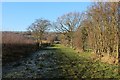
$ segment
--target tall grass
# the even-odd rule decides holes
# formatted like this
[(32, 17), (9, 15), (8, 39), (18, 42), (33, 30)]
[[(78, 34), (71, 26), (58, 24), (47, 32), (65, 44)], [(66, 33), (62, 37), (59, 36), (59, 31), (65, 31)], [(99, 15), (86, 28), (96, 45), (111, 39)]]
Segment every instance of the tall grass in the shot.
[(30, 53), (37, 50), (38, 48), (37, 44), (34, 42), (34, 40), (28, 38), (19, 33), (18, 35), (18, 33), (10, 32), (2, 32), (2, 56), (3, 66), (4, 64), (4, 63), (16, 60), (18, 60), (18, 59), (27, 55), (29, 55), (29, 53)]

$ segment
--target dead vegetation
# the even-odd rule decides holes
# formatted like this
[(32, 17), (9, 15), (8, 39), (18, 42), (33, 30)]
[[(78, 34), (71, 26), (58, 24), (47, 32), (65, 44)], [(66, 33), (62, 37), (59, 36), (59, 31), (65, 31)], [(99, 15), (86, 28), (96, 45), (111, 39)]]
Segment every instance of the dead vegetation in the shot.
[(2, 35), (2, 56), (3, 66), (4, 64), (5, 63), (11, 61), (13, 61), (20, 58), (25, 56), (26, 55), (30, 54), (32, 52), (37, 50), (38, 48), (37, 44), (31, 39), (29, 39), (25, 37), (21, 34), (16, 33), (12, 32), (3, 32)]

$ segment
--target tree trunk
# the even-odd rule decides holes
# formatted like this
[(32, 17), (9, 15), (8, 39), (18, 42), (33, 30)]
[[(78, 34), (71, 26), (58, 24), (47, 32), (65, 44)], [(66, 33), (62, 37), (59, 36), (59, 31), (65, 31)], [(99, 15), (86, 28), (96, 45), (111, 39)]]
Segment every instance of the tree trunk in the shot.
[(73, 38), (71, 36), (71, 48), (73, 48)]
[[(118, 65), (120, 62), (120, 2), (118, 2)], [(120, 73), (120, 69), (118, 69), (119, 75)]]

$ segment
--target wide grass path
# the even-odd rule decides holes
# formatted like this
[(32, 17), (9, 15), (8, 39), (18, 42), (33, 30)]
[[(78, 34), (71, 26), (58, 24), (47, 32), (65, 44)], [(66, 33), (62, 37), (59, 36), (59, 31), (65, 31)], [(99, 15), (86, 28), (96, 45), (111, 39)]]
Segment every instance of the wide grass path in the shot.
[(5, 73), (3, 74), (3, 78), (29, 78), (27, 77), (32, 78), (30, 77), (37, 78), (77, 78), (75, 79), (84, 78), (120, 78), (120, 75), (118, 73), (118, 67), (117, 65), (113, 65), (102, 63), (99, 61), (92, 61), (92, 59), (90, 59), (91, 54), (88, 52), (81, 53), (77, 53), (76, 51), (72, 49), (59, 44), (55, 44), (50, 47), (48, 47), (35, 53), (30, 57), (29, 58), (19, 62), (20, 64), (17, 66), (12, 65), (13, 67)]

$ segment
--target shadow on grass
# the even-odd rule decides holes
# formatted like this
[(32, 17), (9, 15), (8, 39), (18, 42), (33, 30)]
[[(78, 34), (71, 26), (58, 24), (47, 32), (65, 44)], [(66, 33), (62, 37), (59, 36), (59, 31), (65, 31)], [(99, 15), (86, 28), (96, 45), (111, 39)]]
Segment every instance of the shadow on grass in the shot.
[(2, 44), (2, 62), (3, 66), (4, 64), (18, 60), (26, 56), (30, 55), (30, 53), (35, 52), (38, 48), (36, 44)]

